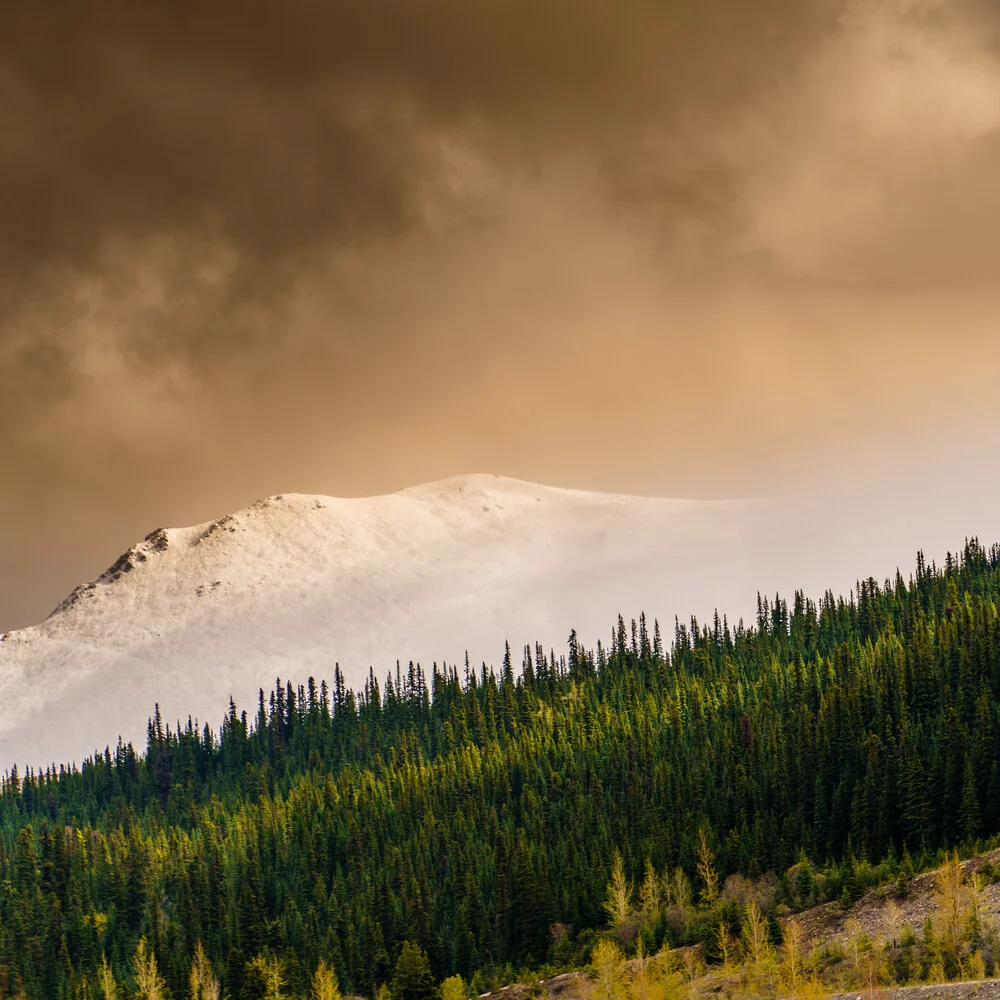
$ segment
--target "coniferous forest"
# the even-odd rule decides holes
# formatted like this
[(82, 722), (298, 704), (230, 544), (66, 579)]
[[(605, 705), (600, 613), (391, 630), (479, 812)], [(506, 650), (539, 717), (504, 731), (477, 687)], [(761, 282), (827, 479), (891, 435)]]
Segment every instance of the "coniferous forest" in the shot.
[[(479, 666), (406, 666), (349, 691), (339, 670), (301, 687), (279, 682), (253, 706), (232, 706), (219, 729), (152, 717), (144, 749), (120, 744), (75, 768), (7, 775), (0, 789), (0, 997), (62, 998), (335, 996), (336, 991), (416, 1000), (435, 995), (435, 984), (458, 973), (479, 992), (519, 969), (582, 963), (609, 917), (608, 880), (659, 885), (664, 890), (644, 897), (646, 950), (701, 941), (710, 960), (721, 937), (715, 924), (670, 919), (668, 906), (710, 896), (727, 876), (772, 880), (771, 903), (795, 910), (825, 899), (851, 903), (866, 887), (939, 862), (950, 849), (970, 850), (1000, 833), (1000, 550), (970, 542), (941, 568), (919, 559), (912, 578), (861, 582), (850, 597), (760, 599), (755, 623), (676, 621), (665, 636), (656, 622), (618, 620), (604, 645), (584, 650), (571, 633), (567, 650), (508, 650), (499, 672)], [(718, 911), (739, 936), (741, 913)]]

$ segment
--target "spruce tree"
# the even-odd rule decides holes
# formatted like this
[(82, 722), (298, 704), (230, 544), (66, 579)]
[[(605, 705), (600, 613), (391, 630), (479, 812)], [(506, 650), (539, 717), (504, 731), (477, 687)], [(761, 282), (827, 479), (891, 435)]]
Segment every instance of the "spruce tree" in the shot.
[(390, 989), (392, 1000), (437, 1000), (438, 992), (427, 955), (419, 945), (406, 940), (396, 964)]

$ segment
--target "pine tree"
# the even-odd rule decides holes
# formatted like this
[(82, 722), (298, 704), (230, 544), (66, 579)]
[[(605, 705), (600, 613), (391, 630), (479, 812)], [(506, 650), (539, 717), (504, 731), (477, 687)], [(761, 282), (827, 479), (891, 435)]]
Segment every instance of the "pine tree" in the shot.
[[(307, 995), (318, 957), (332, 961), (347, 991), (369, 995), (389, 979), (405, 937), (423, 948), (436, 978), (459, 972), (484, 990), (494, 969), (568, 959), (618, 913), (617, 940), (644, 948), (701, 941), (716, 952), (718, 919), (736, 928), (735, 902), (705, 906), (728, 876), (774, 876), (787, 905), (825, 892), (849, 904), (877, 880), (906, 880), (943, 850), (1000, 834), (1000, 700), (1000, 551), (969, 548), (944, 571), (926, 564), (918, 581), (860, 585), (857, 597), (821, 601), (762, 599), (760, 629), (714, 615), (710, 625), (676, 623), (674, 645), (659, 658), (638, 614), (632, 643), (624, 618), (613, 633), (612, 649), (596, 657), (576, 641), (572, 661), (535, 647), (535, 681), (469, 669), (464, 684), (454, 667), (401, 669), (381, 691), (373, 677), (357, 695), (334, 673), (333, 703), (325, 680), (299, 687), (280, 681), (252, 718), (232, 704), (219, 731), (151, 720), (147, 753), (121, 743), (77, 767), (0, 776), (0, 893), (0, 988), (31, 996), (94, 1000), (101, 993), (101, 958), (118, 993), (137, 979), (131, 956), (141, 931), (175, 1000), (187, 1000), (199, 948), (235, 1000), (266, 996), (267, 960), (279, 960), (291, 996)], [(976, 968), (973, 918), (961, 921), (962, 947), (947, 943), (938, 964), (951, 975)], [(633, 914), (628, 872), (632, 859), (647, 859)], [(574, 927), (579, 937), (550, 945), (551, 924)], [(765, 913), (765, 932), (776, 940), (773, 913)], [(812, 880), (810, 858), (823, 864), (823, 877)], [(778, 983), (773, 962), (764, 988)]]
[(311, 983), (311, 1000), (340, 1000), (341, 995), (338, 981), (333, 968), (327, 964), (325, 960), (321, 960), (318, 965), (313, 975)]
[(962, 787), (960, 809), (960, 827), (964, 841), (969, 844), (974, 843), (980, 835), (982, 828), (982, 824), (978, 796), (971, 758), (967, 757), (964, 772)]
[(624, 957), (617, 945), (603, 938), (595, 946), (591, 956), (591, 965), (593, 969), (594, 977), (592, 1000), (626, 1000), (627, 994), (625, 979), (625, 964)]
[(106, 960), (106, 957), (102, 952), (101, 963), (98, 969), (97, 979), (101, 994), (102, 1000), (117, 1000), (118, 996), (117, 985), (111, 969)]
[(649, 858), (646, 858), (644, 878), (640, 891), (640, 916), (643, 923), (647, 928), (653, 927), (659, 918), (661, 909), (661, 889), (660, 880)]
[(426, 954), (420, 946), (406, 940), (396, 964), (390, 989), (392, 1000), (437, 1000), (437, 991)]
[(280, 960), (277, 956), (266, 957), (262, 955), (256, 955), (250, 964), (244, 987), (244, 993), (248, 992), (247, 985), (252, 983), (251, 990), (255, 1000), (284, 1000), (285, 996), (283, 990), (287, 983), (285, 971)]
[(200, 940), (196, 946), (194, 957), (192, 961), (189, 980), (188, 1000), (221, 1000), (221, 986), (215, 976)]
[(445, 979), (441, 986), (441, 1000), (468, 1000), (468, 991), (464, 981), (460, 975), (456, 975)]
[(611, 877), (607, 886), (604, 907), (612, 930), (620, 931), (627, 927), (630, 919), (632, 890), (625, 876), (623, 861), (620, 853), (616, 847), (613, 856)]
[(139, 942), (134, 955), (133, 962), (137, 986), (136, 1000), (168, 1000), (166, 984), (159, 972), (155, 957), (147, 945), (146, 938), (142, 937)]
[(708, 844), (704, 827), (700, 827), (698, 832), (699, 838), (699, 845), (697, 863), (697, 870), (703, 884), (702, 898), (706, 906), (712, 906), (717, 898), (719, 877), (715, 865), (715, 856)]

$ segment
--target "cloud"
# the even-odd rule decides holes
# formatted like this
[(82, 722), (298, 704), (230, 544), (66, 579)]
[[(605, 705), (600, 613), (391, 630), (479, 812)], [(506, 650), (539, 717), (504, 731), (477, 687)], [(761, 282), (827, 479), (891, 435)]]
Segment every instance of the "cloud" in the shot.
[(1000, 170), (1000, 60), (979, 17), (941, 0), (854, 0), (797, 84), (775, 100), (768, 112), (753, 119), (734, 147), (747, 166), (744, 196), (753, 213), (746, 242), (769, 255), (774, 267), (787, 274), (832, 282), (897, 286), (982, 285), (996, 282), (1000, 257), (1000, 195), (990, 179)]
[[(60, 524), (69, 533), (10, 552), (0, 570), (0, 597), (20, 620), (159, 522), (211, 517), (264, 493), (298, 488), (361, 493), (473, 469), (612, 488), (700, 494), (759, 491), (844, 450), (842, 435), (889, 441), (907, 421), (934, 423), (933, 406), (911, 416), (914, 395), (982, 394), (999, 348), (991, 323), (1000, 237), (1000, 48), (996, 5), (968, 0), (707, 0), (677, 3), (588, 0), (388, 0), (121, 4), (61, 2), (12, 11), (0, 41), (0, 188), (0, 449), (5, 459), (0, 516), (30, 540)], [(76, 560), (59, 579), (54, 568), (60, 548)]]
[(672, 128), (682, 117), (727, 110), (798, 62), (798, 45), (809, 45), (819, 18), (791, 0), (767, 0), (750, 12), (725, 0), (683, 6), (625, 0), (610, 18), (605, 4), (591, 0), (490, 0), (475, 4), (438, 0), (416, 6), (403, 0), (327, 4), (296, 0), (279, 8), (263, 2), (214, 4), (210, 11), (158, 0), (143, 5), (66, 3), (14, 13), (2, 44), (5, 110), (2, 168), (5, 187), (3, 254), (8, 276), (56, 264), (87, 268), (100, 257), (106, 241), (215, 226), (252, 261), (264, 260), (274, 280), (283, 280), (320, 241), (342, 244), (401, 231), (416, 223), (413, 201), (429, 167), (422, 150), (426, 130), (500, 134), (510, 142), (510, 154), (528, 159), (571, 147), (621, 166), (633, 158), (628, 146), (646, 130)]

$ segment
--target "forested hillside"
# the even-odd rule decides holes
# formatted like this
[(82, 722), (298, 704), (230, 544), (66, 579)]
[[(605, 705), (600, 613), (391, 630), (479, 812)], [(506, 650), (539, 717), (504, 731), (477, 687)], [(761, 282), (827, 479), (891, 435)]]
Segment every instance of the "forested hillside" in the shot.
[(0, 997), (100, 997), (101, 970), (132, 991), (140, 969), (134, 953), (143, 938), (175, 1000), (188, 996), (193, 959), (235, 1000), (265, 995), (263, 968), (280, 969), (290, 994), (306, 995), (320, 961), (333, 966), (343, 990), (370, 995), (392, 981), (405, 941), (426, 951), (435, 982), (457, 972), (483, 986), (501, 969), (557, 964), (582, 956), (591, 931), (607, 923), (606, 890), (617, 851), (625, 878), (641, 882), (649, 871), (663, 890), (645, 903), (647, 947), (715, 937), (716, 929), (669, 919), (672, 903), (714, 891), (703, 876), (708, 855), (716, 875), (775, 873), (773, 901), (800, 908), (823, 899), (854, 899), (870, 884), (1000, 833), (1000, 550), (970, 543), (941, 569), (919, 561), (911, 580), (863, 581), (851, 598), (760, 600), (756, 623), (675, 623), (668, 649), (656, 623), (618, 621), (606, 646), (584, 651), (571, 634), (567, 654), (528, 648), (496, 674), (481, 667), (406, 667), (353, 693), (339, 674), (298, 689), (281, 684), (247, 711), (233, 705), (220, 730), (152, 719), (146, 748), (119, 746), (73, 770), (8, 776), (0, 791)]

